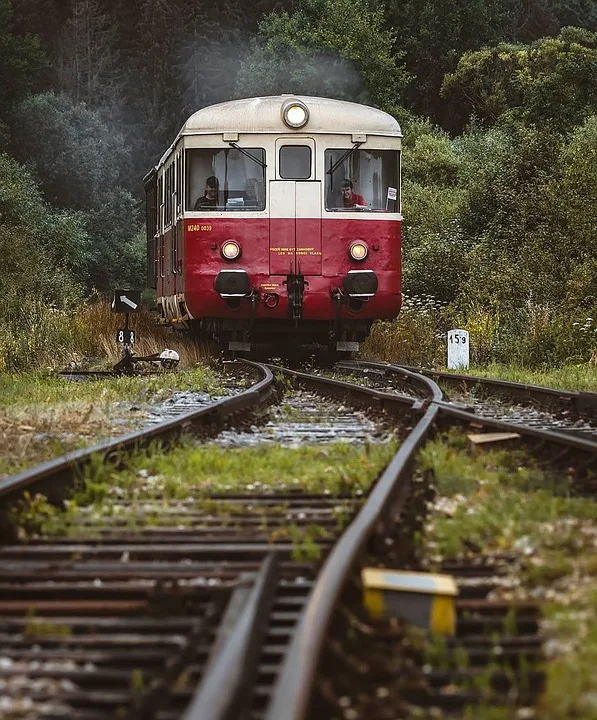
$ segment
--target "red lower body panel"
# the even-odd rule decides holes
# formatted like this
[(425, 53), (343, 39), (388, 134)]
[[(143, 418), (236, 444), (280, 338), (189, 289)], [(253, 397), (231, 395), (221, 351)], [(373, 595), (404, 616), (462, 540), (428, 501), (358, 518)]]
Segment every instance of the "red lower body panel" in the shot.
[[(298, 275), (302, 280), (298, 323), (305, 326), (312, 322), (355, 321), (368, 321), (393, 318), (398, 315), (401, 303), (400, 266), (400, 222), (362, 215), (353, 219), (320, 218), (294, 219), (244, 218), (236, 216), (228, 218), (187, 218), (184, 222), (184, 257), (180, 287), (184, 289), (184, 304), (191, 318), (198, 320), (246, 323), (251, 317), (256, 325), (264, 326), (270, 321), (297, 323), (289, 302), (289, 280), (292, 287)], [(378, 284), (374, 296), (351, 301), (342, 289), (344, 279), (351, 270), (367, 270), (375, 273)], [(232, 298), (222, 297), (215, 289), (216, 279), (221, 271), (242, 270), (248, 274), (252, 297)], [(221, 252), (222, 244), (234, 239), (241, 248), (241, 256), (232, 261), (224, 260)], [(348, 252), (354, 240), (365, 242), (370, 250), (363, 262), (354, 261)], [(170, 285), (164, 281), (164, 290)]]

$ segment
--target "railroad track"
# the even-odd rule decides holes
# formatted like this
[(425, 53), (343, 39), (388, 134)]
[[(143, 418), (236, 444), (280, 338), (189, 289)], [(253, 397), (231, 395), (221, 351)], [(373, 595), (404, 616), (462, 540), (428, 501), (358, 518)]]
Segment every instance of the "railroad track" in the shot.
[[(257, 382), (243, 393), (87, 451), (76, 452), (0, 482), (0, 507), (8, 536), (7, 508), (27, 493), (41, 492), (56, 503), (98, 456), (118, 465), (126, 454), (159, 440), (166, 445), (188, 431), (212, 437), (226, 424), (235, 425), (274, 400), (274, 376), (301, 389), (304, 415), (298, 418), (303, 440), (331, 428), (353, 442), (373, 432), (362, 417), (356, 427), (346, 406), (366, 409), (396, 426), (402, 444), (366, 498), (353, 493), (305, 492), (289, 487), (213, 493), (200, 502), (136, 503), (118, 496), (110, 498), (111, 517), (91, 517), (83, 508), (69, 520), (68, 533), (16, 543), (8, 537), (0, 549), (0, 686), (13, 717), (78, 718), (89, 720), (117, 716), (154, 719), (263, 718), (274, 720), (325, 717), (395, 717), (396, 708), (442, 706), (454, 713), (481, 698), (469, 681), (487, 671), (499, 633), (502, 665), (490, 676), (496, 704), (517, 689), (519, 705), (531, 704), (542, 686), (542, 672), (527, 668), (540, 658), (539, 609), (534, 603), (512, 604), (487, 600), (509, 558), (444, 567), (459, 581), (458, 632), (439, 668), (410, 646), (404, 628), (363, 617), (358, 577), (362, 565), (399, 567), (409, 562), (408, 548), (427, 490), (415, 473), (414, 454), (436, 428), (456, 424), (484, 433), (511, 426), (449, 406), (435, 382), (402, 368), (392, 368), (405, 392), (387, 392), (289, 370), (247, 363)], [(579, 467), (579, 477), (597, 466), (597, 445), (586, 440), (518, 427), (524, 446), (552, 463)], [(314, 524), (324, 529), (315, 558), (298, 557), (296, 544), (286, 531), (290, 522), (298, 532)], [(269, 440), (284, 436), (286, 421), (266, 425)], [(463, 647), (474, 662), (464, 671), (456, 662)], [(314, 394), (327, 398), (324, 412), (309, 404)], [(395, 686), (397, 666), (409, 681)], [(146, 513), (159, 518), (151, 527), (142, 521)], [(516, 673), (524, 666), (524, 688)], [(359, 694), (360, 710), (355, 709), (355, 687)]]
[(477, 414), (498, 420), (559, 432), (568, 433), (597, 442), (597, 392), (563, 390), (527, 384), (440, 371), (417, 370), (421, 373), (439, 383), (447, 394), (446, 400), (458, 404), (465, 404)]

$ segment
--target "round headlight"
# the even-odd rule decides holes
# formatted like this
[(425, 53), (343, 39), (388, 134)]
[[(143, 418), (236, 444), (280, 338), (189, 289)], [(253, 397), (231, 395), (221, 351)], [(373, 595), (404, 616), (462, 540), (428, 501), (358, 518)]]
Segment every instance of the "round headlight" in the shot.
[(368, 248), (366, 244), (362, 242), (353, 242), (350, 248), (350, 254), (353, 259), (358, 261), (362, 261), (367, 257), (368, 253)]
[(283, 119), (286, 125), (292, 128), (299, 128), (304, 126), (307, 122), (309, 118), (309, 112), (307, 106), (298, 101), (292, 101), (283, 107)]
[(228, 260), (233, 260), (239, 257), (241, 250), (239, 245), (236, 241), (230, 240), (224, 243), (221, 248), (221, 253), (224, 258)]

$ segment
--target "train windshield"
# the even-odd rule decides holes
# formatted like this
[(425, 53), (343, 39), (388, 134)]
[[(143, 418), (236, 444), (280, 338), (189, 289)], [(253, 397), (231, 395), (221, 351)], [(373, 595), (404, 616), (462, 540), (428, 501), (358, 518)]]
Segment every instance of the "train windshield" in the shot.
[(399, 152), (391, 150), (337, 149), (329, 149), (325, 153), (326, 211), (384, 212), (398, 212), (400, 208), (399, 175)]
[(221, 149), (192, 149), (187, 152), (187, 189), (186, 210), (202, 212), (213, 210), (224, 211), (259, 211), (265, 209), (265, 150), (261, 148), (234, 148)]

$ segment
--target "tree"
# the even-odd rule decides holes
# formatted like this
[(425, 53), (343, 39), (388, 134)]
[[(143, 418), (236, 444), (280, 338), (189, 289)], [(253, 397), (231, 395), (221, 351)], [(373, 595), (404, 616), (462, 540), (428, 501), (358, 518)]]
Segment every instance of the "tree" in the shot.
[(97, 112), (81, 103), (76, 104), (64, 95), (46, 93), (26, 99), (18, 108), (18, 140), (22, 159), (34, 170), (47, 199), (61, 207), (83, 211), (80, 216), (89, 236), (93, 238), (93, 244), (79, 260), (81, 282), (90, 289), (109, 290), (112, 285), (139, 276), (142, 263), (136, 248), (139, 220), (138, 204), (124, 185), (124, 168), (127, 157), (127, 149), (123, 137), (114, 133)]
[(63, 94), (46, 93), (32, 96), (20, 104), (15, 113), (15, 140), (18, 145), (19, 157), (34, 169), (46, 197), (51, 202), (62, 207), (85, 209), (96, 206), (107, 191), (123, 182), (123, 172), (128, 152), (124, 138), (107, 125), (98, 112), (81, 103), (75, 103)]
[(501, 44), (465, 54), (460, 60), (455, 72), (446, 75), (441, 92), (454, 116), (459, 118), (459, 126), (464, 125), (472, 115), (487, 123), (493, 124), (506, 112), (516, 122), (541, 124), (548, 123), (563, 132), (580, 123), (590, 114), (597, 111), (597, 87), (594, 81), (594, 75), (597, 64), (597, 34), (578, 28), (565, 28), (557, 38), (544, 38), (530, 45)]
[(12, 28), (12, 12), (10, 0), (0, 0), (0, 126), (5, 120), (12, 106), (23, 98), (38, 86), (39, 76), (45, 64), (46, 60), (40, 46), (39, 40), (31, 35), (15, 35)]
[(511, 38), (514, 30), (519, 0), (453, 0), (449, 3), (438, 0), (386, 0), (388, 21), (396, 30), (399, 48), (403, 51), (406, 70), (416, 76), (416, 81), (410, 84), (407, 97), (407, 105), (414, 111), (431, 117), (434, 121), (450, 127), (449, 114), (443, 107), (438, 95), (445, 74), (453, 70), (463, 53), (478, 48), (484, 44)]
[(385, 20), (382, 12), (373, 8), (364, 0), (301, 0), (292, 14), (285, 12), (273, 13), (265, 18), (259, 26), (259, 36), (247, 61), (242, 65), (236, 88), (238, 96), (288, 92), (326, 96), (362, 102), (371, 102), (389, 110), (401, 103), (408, 79), (407, 72), (396, 62), (395, 35), (384, 27)]
[(412, 295), (431, 295), (438, 300), (452, 301), (459, 292), (460, 283), (466, 272), (468, 244), (464, 238), (458, 222), (459, 213), (466, 200), (466, 192), (458, 183), (461, 161), (454, 149), (453, 142), (442, 132), (428, 126), (420, 128), (421, 132), (405, 154), (402, 185), (404, 222), (403, 227), (403, 269), (405, 290)]
[(119, 104), (123, 88), (117, 44), (118, 37), (114, 19), (102, 10), (98, 0), (75, 0), (72, 7), (72, 13), (62, 29), (57, 50), (56, 74), (59, 88), (76, 102), (84, 102), (88, 105), (108, 111)]
[(137, 203), (130, 193), (123, 188), (107, 189), (102, 196), (102, 202), (97, 204), (85, 214), (85, 224), (94, 241), (92, 252), (89, 253), (86, 271), (86, 285), (102, 291), (108, 291), (115, 287), (130, 284), (138, 287), (144, 284), (145, 257), (146, 245), (145, 236), (139, 236), (139, 224), (137, 220)]
[(40, 298), (47, 302), (62, 305), (78, 287), (73, 278), (81, 271), (81, 262), (89, 250), (89, 238), (85, 230), (80, 214), (55, 211), (46, 204), (32, 177), (25, 168), (5, 154), (0, 154), (0, 255), (3, 261), (3, 307), (7, 306), (10, 298), (21, 298), (22, 304), (30, 297)]
[(566, 241), (560, 261), (564, 263), (569, 270), (567, 284), (567, 302), (570, 307), (597, 307), (597, 256), (595, 252), (595, 228), (597, 228), (597, 115), (591, 115), (584, 124), (576, 129), (562, 155), (562, 175), (554, 184), (553, 193), (565, 230)]

